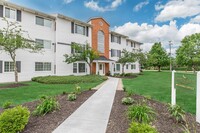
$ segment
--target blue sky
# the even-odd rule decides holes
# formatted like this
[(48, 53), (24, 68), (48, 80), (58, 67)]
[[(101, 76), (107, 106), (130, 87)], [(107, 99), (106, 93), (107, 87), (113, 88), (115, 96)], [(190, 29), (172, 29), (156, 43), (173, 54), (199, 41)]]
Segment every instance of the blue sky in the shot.
[(168, 40), (173, 41), (174, 45), (174, 51), (180, 45), (180, 41), (187, 35), (200, 32), (200, 0), (8, 0), (11, 2), (27, 7), (44, 12), (51, 14), (54, 13), (58, 13), (84, 21), (86, 21), (90, 18), (99, 16), (103, 17), (110, 23), (111, 29), (117, 32), (128, 35), (131, 38), (144, 43), (144, 48), (147, 52), (155, 41), (161, 41), (164, 47), (168, 50)]

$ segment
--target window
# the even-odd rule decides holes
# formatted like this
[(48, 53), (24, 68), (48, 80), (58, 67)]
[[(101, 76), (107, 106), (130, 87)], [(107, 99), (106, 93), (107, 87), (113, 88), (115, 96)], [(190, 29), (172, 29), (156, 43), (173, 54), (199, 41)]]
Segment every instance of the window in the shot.
[(133, 42), (131, 42), (131, 47), (133, 47)]
[(36, 39), (36, 43), (37, 43), (42, 46), (40, 47), (46, 49), (51, 49), (51, 41), (48, 40)]
[(75, 24), (75, 33), (85, 35), (85, 26), (83, 26)]
[(134, 64), (132, 64), (131, 67), (132, 71), (134, 69), (136, 69), (136, 65)]
[(16, 10), (12, 9), (6, 7), (5, 10), (5, 17), (7, 18), (16, 19)]
[(104, 53), (104, 48), (105, 50), (104, 45), (104, 33), (102, 31), (98, 31), (98, 50), (100, 53)]
[(85, 63), (79, 63), (79, 73), (83, 73), (86, 72), (86, 68)]
[(14, 62), (4, 62), (4, 72), (14, 72)]
[(111, 49), (111, 57), (121, 57), (121, 50), (119, 50)]
[(134, 42), (134, 47), (135, 49), (136, 45)]
[(116, 64), (116, 71), (120, 71), (120, 64)]
[(126, 68), (127, 70), (129, 66), (129, 65), (127, 63)]
[(81, 73), (85, 73), (86, 71), (86, 64), (84, 63), (73, 63), (73, 73), (79, 73), (77, 72)]
[(128, 41), (126, 41), (126, 46), (128, 46)]
[(73, 73), (77, 73), (77, 63), (73, 63)]
[(121, 37), (119, 36), (111, 35), (111, 42), (115, 42), (121, 44)]
[(71, 52), (72, 54), (79, 53), (83, 53), (86, 49), (86, 45), (82, 44), (81, 43), (81, 48), (79, 49), (77, 49), (73, 46), (75, 46), (73, 42), (71, 45)]
[(36, 16), (36, 24), (39, 25), (49, 27), (53, 26), (52, 25), (52, 21), (41, 17)]
[(49, 62), (35, 62), (35, 71), (51, 71), (51, 63)]

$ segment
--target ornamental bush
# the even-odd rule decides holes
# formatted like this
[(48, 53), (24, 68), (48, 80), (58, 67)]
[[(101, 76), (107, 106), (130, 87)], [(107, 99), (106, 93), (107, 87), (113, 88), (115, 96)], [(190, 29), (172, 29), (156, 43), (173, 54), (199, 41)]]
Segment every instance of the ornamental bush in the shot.
[(135, 101), (130, 97), (125, 97), (123, 98), (122, 99), (122, 104), (126, 105), (130, 105)]
[(9, 101), (5, 101), (7, 102), (3, 103), (2, 107), (4, 108), (2, 109), (6, 109), (11, 108), (13, 103)]
[(156, 129), (153, 127), (147, 124), (141, 123), (133, 122), (130, 124), (130, 128), (128, 129), (128, 133), (158, 133)]
[(41, 102), (36, 108), (33, 112), (33, 115), (44, 115), (55, 110), (59, 109), (60, 107), (59, 103), (58, 102), (54, 97), (43, 97), (45, 98), (41, 98)]
[(67, 99), (67, 100), (72, 101), (76, 100), (77, 98), (76, 94), (71, 93), (73, 94), (68, 94)]
[(18, 107), (13, 107), (15, 108), (5, 110), (0, 116), (0, 133), (17, 133), (22, 131), (25, 127), (28, 122), (30, 115), (30, 110), (29, 112), (28, 108), (20, 106), (16, 106)]

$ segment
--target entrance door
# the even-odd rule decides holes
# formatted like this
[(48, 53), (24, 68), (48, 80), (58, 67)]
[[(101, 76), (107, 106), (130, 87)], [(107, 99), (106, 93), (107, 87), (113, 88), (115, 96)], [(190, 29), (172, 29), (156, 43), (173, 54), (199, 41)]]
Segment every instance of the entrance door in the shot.
[(105, 75), (105, 64), (101, 63), (99, 65), (99, 75)]

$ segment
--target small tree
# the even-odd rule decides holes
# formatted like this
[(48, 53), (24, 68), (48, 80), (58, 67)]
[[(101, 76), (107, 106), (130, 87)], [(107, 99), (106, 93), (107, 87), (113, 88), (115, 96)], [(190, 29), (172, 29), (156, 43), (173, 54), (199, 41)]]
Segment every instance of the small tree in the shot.
[(2, 50), (9, 54), (14, 64), (14, 68), (15, 80), (16, 84), (18, 81), (18, 73), (16, 63), (16, 51), (19, 49), (26, 49), (31, 51), (32, 52), (36, 52), (40, 50), (41, 48), (33, 41), (29, 38), (28, 39), (24, 37), (23, 37), (25, 32), (26, 34), (28, 33), (22, 30), (20, 25), (16, 22), (11, 22), (7, 20), (4, 17), (3, 22), (4, 20), (7, 25), (5, 28), (1, 29), (0, 30), (0, 45), (2, 48)]
[(117, 62), (122, 64), (122, 73), (124, 73), (124, 67), (126, 64), (127, 63), (131, 63), (136, 61), (137, 59), (137, 54), (132, 52), (128, 52), (128, 51), (124, 49), (122, 52), (122, 55)]
[(176, 52), (177, 56), (176, 57), (177, 64), (180, 65), (185, 66), (192, 67), (193, 71), (195, 72), (195, 71), (200, 64), (200, 33), (197, 33), (190, 36), (186, 36), (182, 41), (181, 40), (182, 46), (179, 47)]
[(140, 67), (146, 67), (147, 65), (147, 54), (140, 51), (136, 54), (137, 61), (138, 60), (140, 65), (142, 66)]
[(160, 41), (159, 43), (155, 43), (152, 47), (149, 53), (148, 54), (148, 64), (151, 66), (158, 67), (158, 71), (160, 72), (161, 71), (161, 67), (163, 66), (167, 66), (169, 63), (169, 58), (167, 54), (167, 53), (164, 48), (162, 48)]
[(99, 57), (99, 54), (88, 45), (90, 44), (87, 44), (83, 46), (79, 44), (75, 43), (72, 43), (71, 48), (72, 46), (72, 50), (73, 48), (75, 52), (69, 55), (67, 54), (63, 55), (65, 56), (65, 62), (69, 63), (67, 64), (73, 63), (77, 61), (85, 61), (88, 65), (90, 69), (90, 74), (92, 74), (92, 64), (95, 59)]

